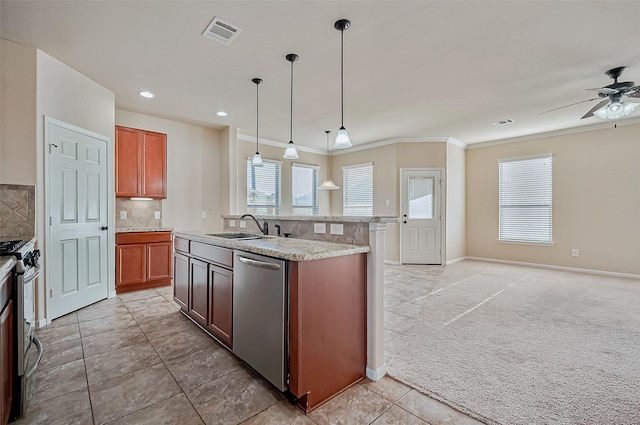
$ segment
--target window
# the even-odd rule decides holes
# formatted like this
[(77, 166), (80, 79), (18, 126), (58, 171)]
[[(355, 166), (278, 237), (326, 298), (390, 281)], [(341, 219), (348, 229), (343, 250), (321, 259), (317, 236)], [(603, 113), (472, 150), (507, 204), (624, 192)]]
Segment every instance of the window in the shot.
[(251, 157), (247, 161), (247, 213), (266, 215), (278, 215), (280, 211), (280, 179), (281, 163), (276, 161), (263, 160), (264, 165), (261, 167), (254, 167), (251, 163)]
[(292, 164), (292, 209), (293, 215), (318, 215), (317, 192), (317, 175), (318, 167), (314, 166), (298, 164)]
[(343, 216), (373, 216), (373, 163), (367, 163), (343, 167)]
[(506, 241), (543, 243), (552, 243), (552, 158), (550, 154), (545, 156), (522, 159), (499, 160), (499, 240)]

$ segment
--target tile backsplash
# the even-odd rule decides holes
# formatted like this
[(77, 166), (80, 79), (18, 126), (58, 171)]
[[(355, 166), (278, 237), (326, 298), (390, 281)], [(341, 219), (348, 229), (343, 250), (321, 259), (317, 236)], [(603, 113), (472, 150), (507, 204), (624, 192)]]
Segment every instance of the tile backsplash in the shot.
[(14, 239), (31, 240), (35, 235), (35, 186), (26, 185), (0, 184), (0, 239)]
[[(162, 226), (162, 218), (156, 220), (155, 215), (156, 211), (161, 213), (162, 209), (162, 200), (132, 200), (124, 198), (116, 198), (116, 228), (135, 227), (144, 227), (153, 228)], [(121, 219), (121, 213), (123, 210), (126, 214), (126, 219)]]

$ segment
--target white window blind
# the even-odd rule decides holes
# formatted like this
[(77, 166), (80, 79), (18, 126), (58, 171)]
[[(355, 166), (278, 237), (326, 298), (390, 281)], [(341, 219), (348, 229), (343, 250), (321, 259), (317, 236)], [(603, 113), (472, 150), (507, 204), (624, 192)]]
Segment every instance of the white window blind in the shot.
[(343, 216), (373, 216), (373, 163), (361, 164), (343, 167)]
[(297, 164), (292, 164), (292, 209), (293, 215), (318, 215), (317, 190), (317, 173), (318, 167), (316, 166)]
[(280, 211), (281, 163), (276, 161), (263, 160), (264, 165), (261, 167), (254, 167), (251, 163), (251, 157), (247, 161), (247, 213), (266, 215), (278, 215)]
[(521, 159), (499, 160), (499, 240), (506, 241), (541, 243), (552, 242), (552, 158), (551, 155)]

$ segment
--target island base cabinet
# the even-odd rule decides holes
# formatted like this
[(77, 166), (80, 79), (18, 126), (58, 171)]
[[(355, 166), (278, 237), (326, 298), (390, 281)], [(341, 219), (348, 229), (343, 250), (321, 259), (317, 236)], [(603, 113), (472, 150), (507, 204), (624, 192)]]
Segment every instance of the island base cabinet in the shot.
[(232, 326), (233, 316), (232, 312), (233, 298), (233, 271), (212, 265), (209, 265), (209, 277), (210, 291), (209, 298), (210, 302), (207, 329), (230, 348), (232, 347)]
[(366, 254), (356, 254), (312, 261), (290, 262), (289, 276), (290, 280), (290, 391), (297, 399), (298, 404), (307, 414), (340, 392), (363, 379), (366, 372)]
[(189, 308), (189, 257), (175, 252), (174, 257), (174, 300), (181, 308), (184, 312), (188, 312)]
[(208, 263), (192, 258), (189, 260), (190, 276), (190, 287), (191, 285), (189, 308), (188, 314), (198, 323), (203, 327), (207, 327), (208, 301)]

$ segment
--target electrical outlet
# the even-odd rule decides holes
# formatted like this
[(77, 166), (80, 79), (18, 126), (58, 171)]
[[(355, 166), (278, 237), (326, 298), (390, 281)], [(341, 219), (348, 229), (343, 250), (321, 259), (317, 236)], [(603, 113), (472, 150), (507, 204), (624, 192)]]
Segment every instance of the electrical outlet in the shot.
[(578, 257), (579, 255), (579, 249), (572, 249), (572, 256), (574, 257)]
[(207, 218), (207, 214), (206, 211), (202, 211), (201, 213), (201, 217), (202, 219), (206, 219)]
[(161, 212), (159, 211), (154, 211), (154, 217), (157, 221), (158, 220), (161, 218)]
[(326, 223), (314, 223), (314, 233), (326, 233)]
[(240, 228), (244, 228), (248, 227), (246, 225), (246, 221), (244, 220), (240, 220)]
[(386, 206), (390, 206), (390, 200), (386, 200), (385, 203)]
[(127, 218), (127, 211), (120, 211), (120, 219), (122, 220), (126, 220)]
[(335, 235), (343, 235), (344, 227), (342, 223), (337, 224), (333, 223), (331, 224), (330, 225), (330, 234)]
[(236, 227), (236, 223), (235, 220), (229, 220), (229, 227), (234, 228)]

